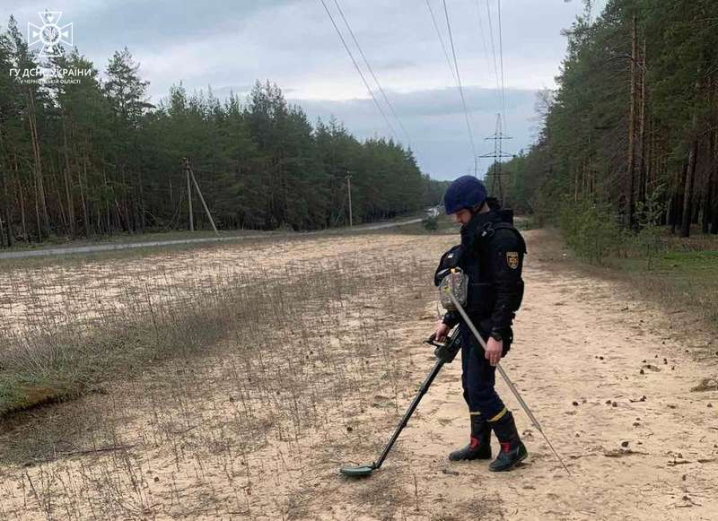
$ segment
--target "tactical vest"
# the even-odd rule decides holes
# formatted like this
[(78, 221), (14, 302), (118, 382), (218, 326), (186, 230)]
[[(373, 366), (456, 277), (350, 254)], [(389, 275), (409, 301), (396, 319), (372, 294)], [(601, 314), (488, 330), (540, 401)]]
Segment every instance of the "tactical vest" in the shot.
[[(443, 255), (435, 274), (435, 283), (437, 287), (441, 281), (441, 273), (448, 268), (460, 267), (469, 278), (469, 286), (467, 308), (469, 315), (478, 319), (484, 319), (490, 317), (494, 309), (496, 298), (494, 283), (486, 267), (490, 261), (491, 245), (493, 240), (501, 233), (513, 233), (518, 240), (519, 252), (522, 257), (527, 253), (525, 241), (513, 224), (513, 213), (509, 210), (500, 210), (495, 212), (496, 217), (473, 231), (473, 241), (467, 245), (456, 245)], [(519, 280), (517, 291), (518, 296), (512, 307), (514, 312), (519, 309), (523, 297), (524, 287), (523, 280)]]

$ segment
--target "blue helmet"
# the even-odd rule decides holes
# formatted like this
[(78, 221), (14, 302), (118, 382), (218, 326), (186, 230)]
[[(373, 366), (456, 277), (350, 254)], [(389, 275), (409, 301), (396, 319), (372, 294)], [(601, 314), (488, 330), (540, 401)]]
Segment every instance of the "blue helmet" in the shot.
[(447, 190), (444, 196), (444, 203), (447, 216), (466, 208), (471, 209), (482, 204), (487, 198), (487, 191), (485, 185), (477, 178), (469, 175), (465, 175), (453, 181)]

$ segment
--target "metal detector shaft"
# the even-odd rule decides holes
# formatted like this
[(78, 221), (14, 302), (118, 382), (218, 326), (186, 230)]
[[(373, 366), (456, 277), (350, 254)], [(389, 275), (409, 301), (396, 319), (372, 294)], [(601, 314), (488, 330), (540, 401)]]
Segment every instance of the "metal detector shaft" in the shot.
[(375, 469), (379, 469), (383, 463), (400, 434), (403, 429), (407, 424), (410, 418), (435, 378), (439, 373), (445, 363), (444, 360), (439, 359), (430, 373), (421, 385), (419, 392), (412, 402), (382, 453), (377, 461), (371, 466)]
[[(535, 428), (540, 432), (556, 457), (569, 475), (572, 475), (563, 461), (553, 447), (538, 421), (533, 414), (508, 376), (500, 364), (496, 366), (507, 385), (516, 398), (520, 405), (527, 415)], [(487, 345), (463, 307), (450, 290), (448, 293), (454, 305), (461, 315), (467, 325), (484, 350), (487, 350)]]

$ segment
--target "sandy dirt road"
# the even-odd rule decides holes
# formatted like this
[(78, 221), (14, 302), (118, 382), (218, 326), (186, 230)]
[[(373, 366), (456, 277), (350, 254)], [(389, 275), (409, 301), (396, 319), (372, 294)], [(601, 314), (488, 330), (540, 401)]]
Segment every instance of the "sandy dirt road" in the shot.
[[(6, 252), (0, 252), (0, 259), (18, 259), (34, 257), (54, 257), (63, 255), (82, 254), (136, 249), (140, 248), (165, 247), (181, 245), (193, 245), (228, 242), (243, 241), (269, 237), (269, 233), (250, 233), (245, 235), (188, 239), (164, 240), (121, 243), (123, 242), (82, 246), (70, 246), (54, 248), (43, 248), (36, 250), (25, 250)], [(305, 232), (298, 235), (307, 237), (337, 233), (366, 232), (410, 225), (421, 222), (421, 219), (416, 218), (387, 223), (359, 225), (350, 230), (345, 229)], [(298, 236), (296, 233), (273, 233), (270, 235), (278, 239)]]
[[(373, 462), (434, 360), (430, 349), (419, 341), (432, 331), (437, 313), (433, 290), (412, 282), (411, 302), (397, 310), (394, 299), (383, 308), (360, 291), (354, 297), (354, 309), (342, 311), (349, 335), (369, 335), (368, 350), (376, 335), (387, 333), (392, 356), (358, 352), (349, 370), (366, 365), (366, 373), (336, 405), (327, 400), (322, 424), (288, 437), (269, 429), (259, 444), (245, 443), (235, 459), (219, 455), (227, 420), (236, 414), (237, 371), (233, 366), (250, 363), (236, 355), (216, 355), (196, 367), (196, 391), (163, 411), (182, 438), (155, 434), (147, 388), (159, 384), (166, 367), (150, 371), (136, 383), (115, 385), (106, 396), (96, 396), (54, 409), (51, 416), (33, 420), (25, 429), (38, 429), (70, 411), (91, 411), (111, 399), (115, 413), (103, 412), (117, 427), (113, 434), (126, 449), (124, 456), (66, 451), (73, 455), (26, 468), (13, 463), (0, 468), (0, 519), (33, 518), (102, 518), (108, 510), (68, 503), (67, 498), (78, 494), (128, 498), (136, 494), (138, 509), (118, 509), (118, 518), (156, 519), (459, 520), (495, 519), (518, 520), (718, 520), (718, 390), (713, 384), (718, 376), (718, 346), (709, 338), (683, 335), (660, 305), (642, 301), (623, 285), (591, 277), (561, 260), (561, 252), (544, 248), (545, 231), (527, 232), (530, 255), (526, 264), (527, 296), (515, 326), (516, 341), (504, 365), (573, 474), (568, 477), (502, 382), (497, 387), (514, 413), (531, 455), (514, 473), (488, 474), (486, 462), (448, 463), (445, 455), (468, 440), (468, 419), (460, 388), (459, 359), (441, 373), (381, 470), (368, 479), (351, 481), (338, 474), (340, 464)], [(322, 261), (338, 262), (347, 255), (359, 260), (412, 258), (412, 273), (428, 282), (436, 258), (456, 240), (452, 237), (377, 235), (361, 239), (322, 239)], [(57, 492), (49, 507), (38, 483)], [(0, 444), (23, 434), (20, 428), (2, 435)], [(307, 270), (316, 251), (305, 243)], [(330, 380), (338, 375), (328, 363), (324, 371)], [(203, 457), (202, 442), (216, 447)], [(388, 364), (395, 370), (395, 379), (387, 377)]]

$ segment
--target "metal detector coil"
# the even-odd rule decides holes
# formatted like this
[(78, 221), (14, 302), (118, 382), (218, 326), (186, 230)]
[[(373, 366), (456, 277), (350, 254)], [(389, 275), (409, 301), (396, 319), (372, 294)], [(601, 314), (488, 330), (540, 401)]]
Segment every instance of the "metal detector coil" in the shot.
[(439, 284), (439, 295), (442, 306), (448, 311), (456, 311), (457, 308), (450, 295), (463, 306), (465, 306), (468, 298), (468, 287), (469, 283), (468, 278), (460, 268), (450, 268)]
[(411, 403), (378, 460), (368, 465), (350, 466), (345, 466), (340, 468), (340, 473), (345, 476), (351, 478), (359, 478), (371, 475), (374, 470), (379, 470), (399, 436), (418, 406), (422, 398), (425, 394), (445, 363), (450, 363), (461, 348), (459, 328), (457, 327), (449, 337), (445, 340), (443, 344), (436, 342), (434, 334), (429, 338), (425, 342), (437, 347), (436, 355), (437, 359), (434, 368), (424, 381), (421, 386), (418, 393)]

